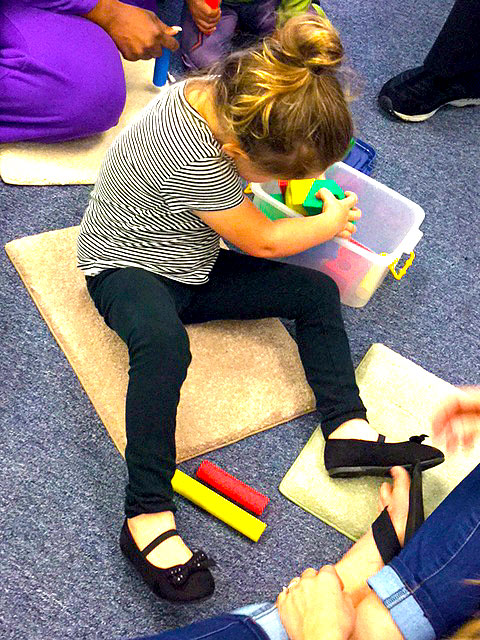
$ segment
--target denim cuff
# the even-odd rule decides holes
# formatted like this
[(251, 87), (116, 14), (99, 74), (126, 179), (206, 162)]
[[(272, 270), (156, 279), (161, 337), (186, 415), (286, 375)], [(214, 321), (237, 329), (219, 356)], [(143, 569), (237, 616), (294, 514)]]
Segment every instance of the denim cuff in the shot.
[(390, 566), (386, 566), (366, 581), (387, 608), (395, 623), (406, 640), (435, 640), (436, 636), (435, 631), (414, 596), (408, 589), (394, 570)]

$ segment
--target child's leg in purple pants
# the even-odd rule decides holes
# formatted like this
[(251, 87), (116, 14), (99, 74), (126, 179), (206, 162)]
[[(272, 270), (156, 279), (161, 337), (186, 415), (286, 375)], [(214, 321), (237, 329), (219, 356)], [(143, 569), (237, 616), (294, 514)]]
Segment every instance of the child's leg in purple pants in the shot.
[(187, 69), (193, 70), (208, 67), (230, 51), (232, 38), (235, 32), (238, 20), (236, 11), (222, 4), (222, 15), (216, 29), (212, 34), (207, 36), (200, 31), (195, 23), (185, 1), (182, 12), (182, 17), (181, 22), (182, 30), (180, 38), (180, 49), (183, 63)]
[[(125, 104), (125, 82), (120, 55), (113, 41), (105, 31), (80, 15), (56, 12), (52, 9), (40, 9), (16, 0), (4, 0), (0, 8), (0, 143), (24, 140), (62, 141), (87, 136), (104, 131), (116, 124)], [(128, 4), (135, 4), (151, 10), (157, 9), (155, 0), (131, 0)], [(91, 9), (92, 3), (85, 2), (85, 13)]]
[(189, 69), (201, 69), (209, 66), (230, 51), (233, 37), (237, 26), (247, 33), (255, 34), (256, 36), (263, 37), (272, 33), (275, 27), (275, 11), (278, 5), (278, 0), (263, 0), (242, 5), (230, 5), (224, 1), (221, 6), (222, 15), (215, 32), (208, 36), (201, 33), (195, 23), (185, 3), (182, 15), (182, 30), (180, 44), (183, 63)]

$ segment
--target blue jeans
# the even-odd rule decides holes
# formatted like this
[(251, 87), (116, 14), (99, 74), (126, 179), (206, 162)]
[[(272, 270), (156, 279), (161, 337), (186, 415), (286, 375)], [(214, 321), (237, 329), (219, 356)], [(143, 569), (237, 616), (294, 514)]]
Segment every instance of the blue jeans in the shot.
[[(466, 580), (480, 579), (480, 464), (464, 479), (429, 517), (412, 539), (396, 558), (367, 582), (383, 602), (406, 640), (434, 640), (451, 634), (480, 609), (480, 585), (469, 584)], [(195, 623), (187, 627), (164, 633), (144, 640), (216, 640), (289, 640), (276, 609), (270, 602), (243, 607), (230, 614)]]
[[(277, 640), (277, 636), (268, 635), (262, 627), (256, 622), (254, 617), (233, 613), (231, 614), (225, 614), (202, 621), (196, 622), (188, 626), (145, 638), (139, 638), (136, 640), (231, 640)], [(272, 605), (251, 605), (254, 607), (258, 607), (263, 610), (265, 606), (272, 610)], [(283, 640), (282, 636), (278, 636), (278, 640)], [(283, 636), (288, 640), (287, 635)]]
[(386, 607), (406, 640), (431, 640), (451, 634), (480, 609), (480, 584), (469, 584), (469, 580), (480, 580), (480, 464), (453, 491), (428, 518), (409, 543), (391, 563), (370, 579), (368, 583)]

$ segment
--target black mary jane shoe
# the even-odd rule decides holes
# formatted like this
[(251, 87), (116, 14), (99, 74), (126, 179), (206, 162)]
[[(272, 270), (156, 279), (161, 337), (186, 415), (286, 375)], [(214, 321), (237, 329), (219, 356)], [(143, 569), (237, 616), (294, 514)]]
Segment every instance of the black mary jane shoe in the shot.
[(126, 518), (120, 535), (120, 547), (123, 554), (133, 565), (153, 592), (159, 597), (174, 602), (187, 602), (206, 598), (214, 592), (214, 579), (208, 568), (214, 564), (202, 550), (194, 551), (192, 556), (186, 563), (163, 569), (155, 566), (147, 560), (147, 555), (160, 544), (167, 539), (178, 534), (175, 529), (168, 530), (156, 538), (140, 552), (132, 536)]
[[(372, 531), (375, 542), (383, 561), (386, 566), (402, 549), (401, 545), (386, 507), (372, 525)], [(405, 532), (404, 546), (409, 541), (424, 521), (423, 491), (422, 486), (422, 474), (420, 464), (416, 464), (410, 473), (411, 481), (409, 493), (409, 508)]]
[(324, 459), (326, 469), (330, 477), (344, 478), (348, 477), (371, 476), (385, 476), (393, 466), (401, 466), (409, 470), (418, 462), (422, 471), (436, 466), (444, 462), (444, 454), (438, 449), (421, 443), (428, 436), (424, 435), (413, 436), (407, 441), (396, 443), (385, 443), (385, 436), (380, 434), (377, 442), (353, 439), (327, 439), (325, 444)]

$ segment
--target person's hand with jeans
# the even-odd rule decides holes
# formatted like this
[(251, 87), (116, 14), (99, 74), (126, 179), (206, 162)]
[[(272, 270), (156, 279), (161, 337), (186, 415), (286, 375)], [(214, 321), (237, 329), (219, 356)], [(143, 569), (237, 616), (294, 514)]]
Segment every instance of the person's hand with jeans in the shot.
[(290, 640), (311, 640), (319, 636), (324, 640), (347, 640), (353, 632), (355, 621), (355, 611), (352, 600), (348, 594), (344, 593), (343, 584), (334, 567), (326, 565), (318, 571), (312, 568), (306, 569), (300, 578), (294, 578), (290, 583), (289, 587), (284, 589), (279, 595), (276, 603), (281, 620)]

